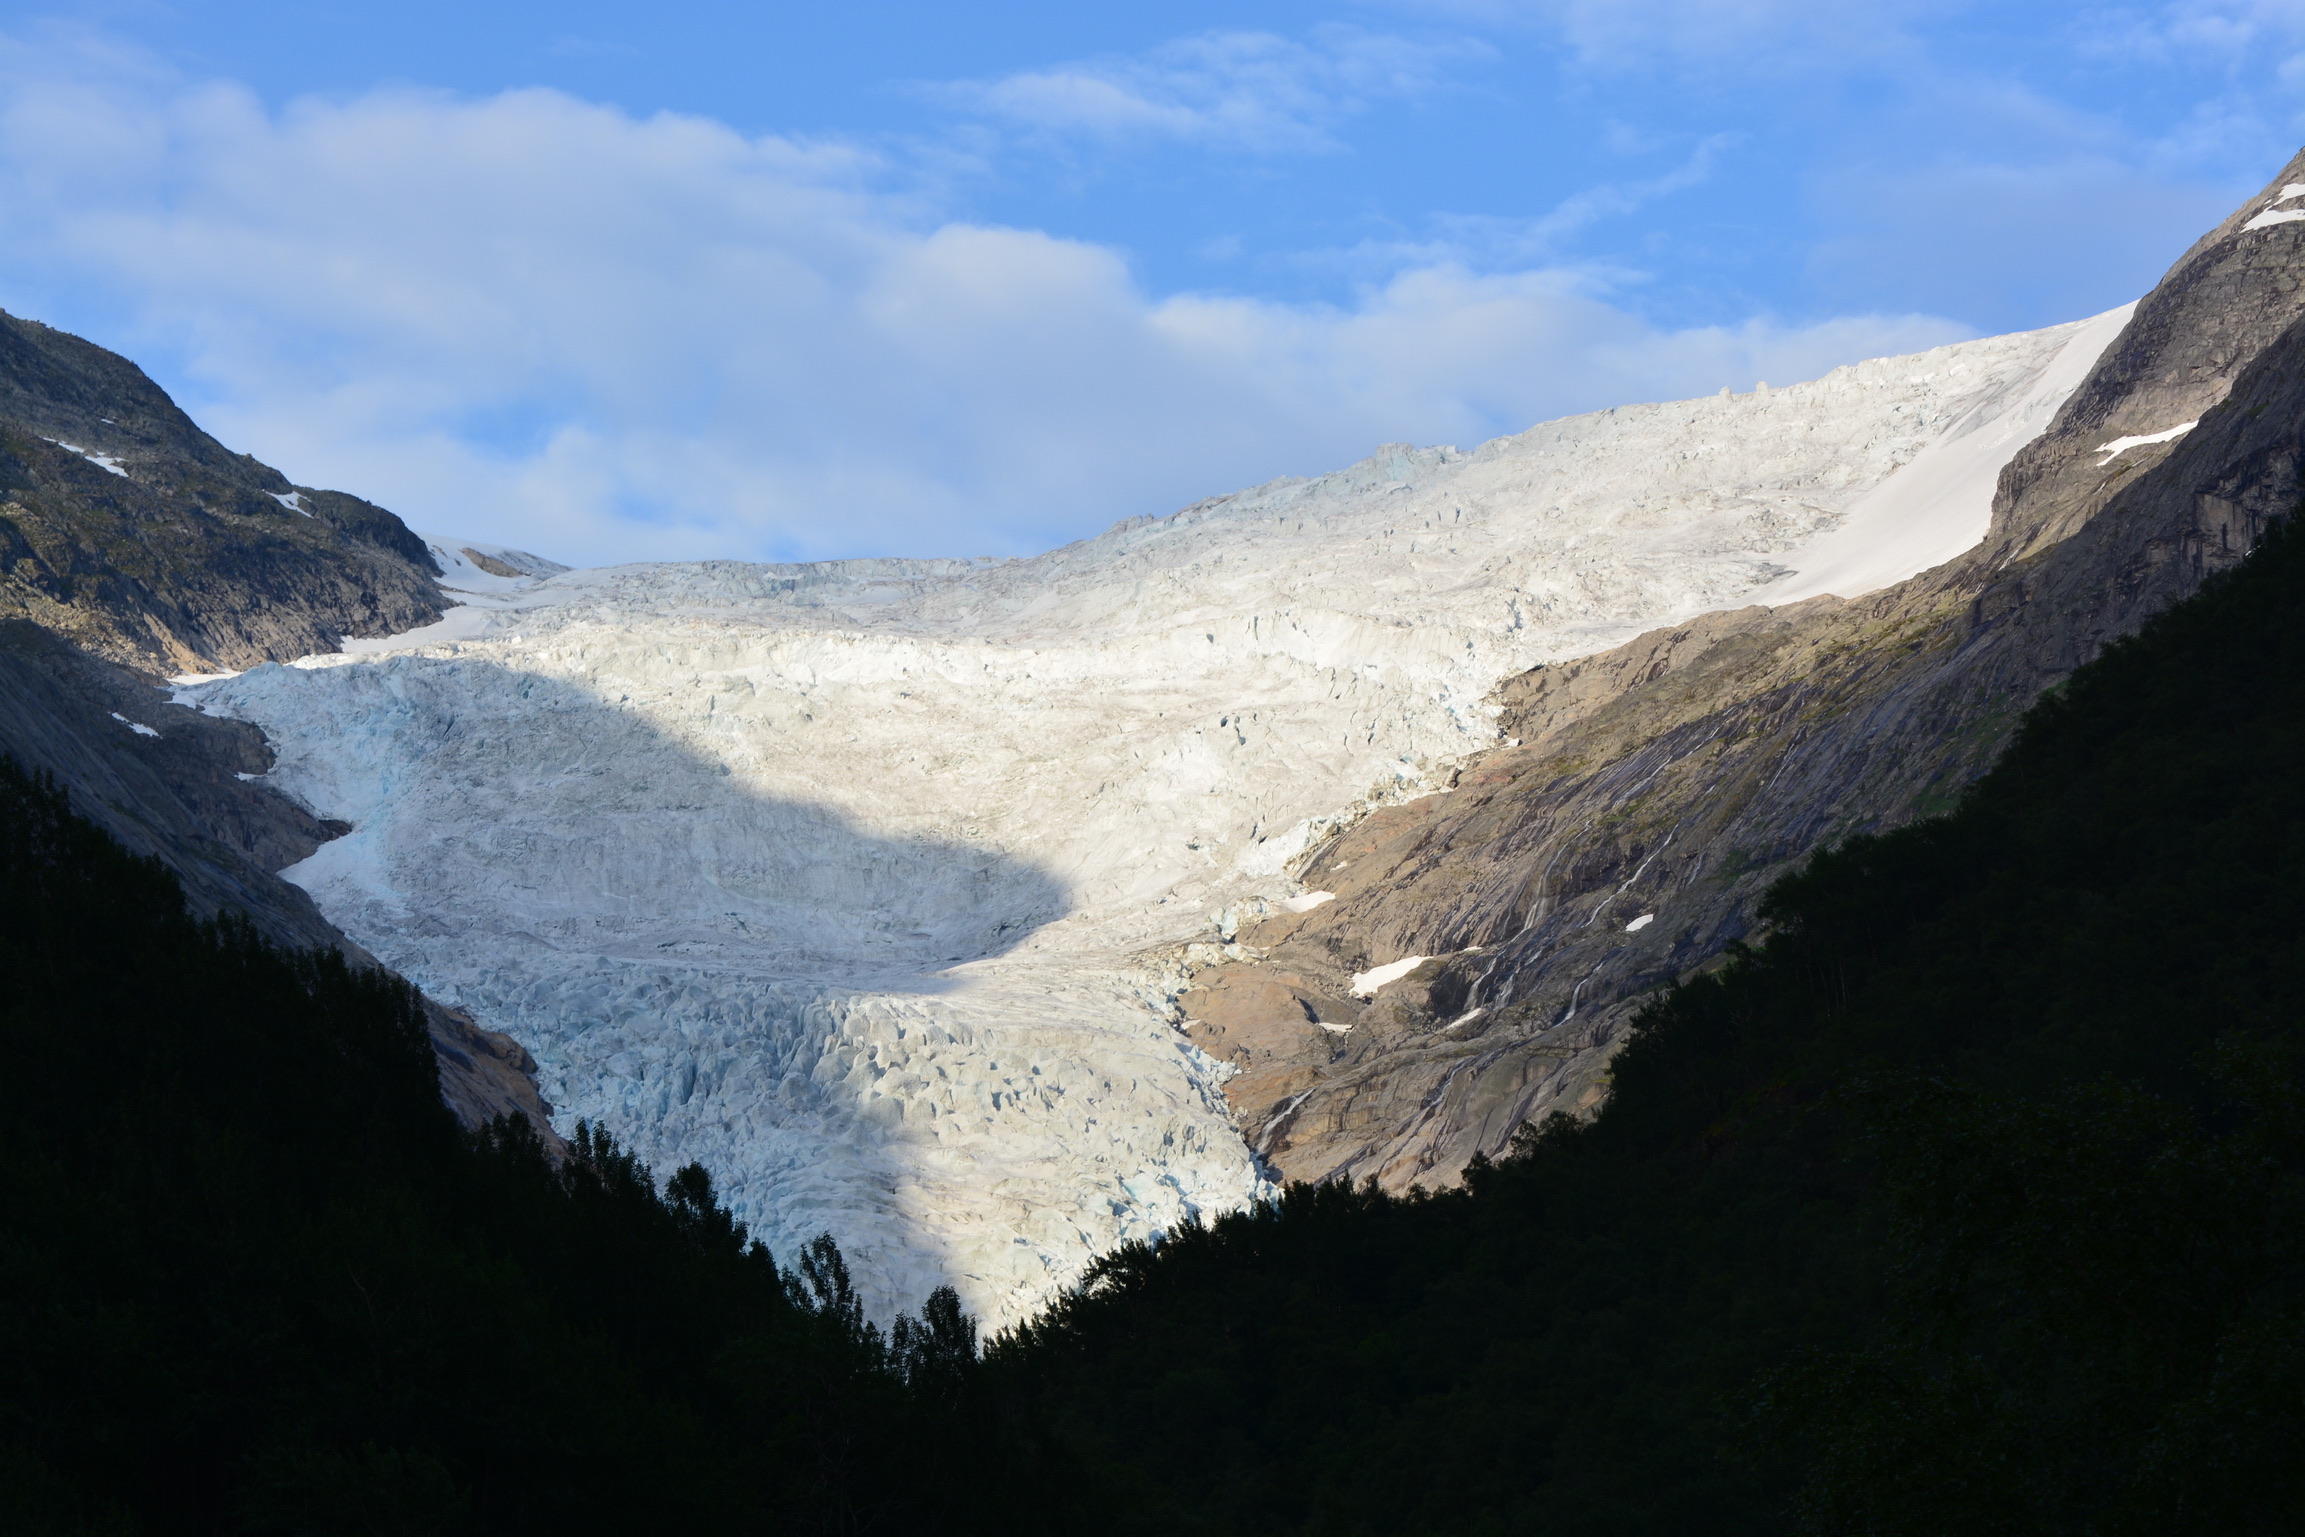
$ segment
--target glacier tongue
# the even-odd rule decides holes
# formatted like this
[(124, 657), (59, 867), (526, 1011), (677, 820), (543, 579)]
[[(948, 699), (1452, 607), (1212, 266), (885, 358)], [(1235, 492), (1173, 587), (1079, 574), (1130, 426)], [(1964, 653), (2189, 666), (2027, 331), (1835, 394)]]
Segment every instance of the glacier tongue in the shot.
[(1787, 577), (1866, 495), (1938, 440), (2041, 405), (2046, 372), (2077, 326), (1865, 364), (1769, 394), (1629, 408), (1545, 425), (1472, 451), (1392, 449), (1326, 478), (1277, 482), (1027, 560), (648, 565), (470, 586), (468, 604), (428, 632), (193, 687), (203, 706), (259, 723), (279, 751), (272, 782), (355, 830), (288, 872), (347, 933), (422, 985), (531, 1047), (561, 1120), (594, 1119), (665, 1171), (692, 1157), (708, 1164), (735, 1208), (781, 1255), (827, 1228), (841, 1240), (877, 1309), (910, 1308), (946, 1279), (995, 1324), (1021, 1317), (1113, 1244), (1250, 1200), (1265, 1187), (1223, 1104), (1224, 1074), (1168, 1024), (1185, 943), (1221, 940), (1227, 914), (1302, 897), (1286, 866), (1321, 826), (1369, 800), (1420, 793), (1449, 759), (1495, 742), (1484, 695), (1501, 677), (1746, 597)]

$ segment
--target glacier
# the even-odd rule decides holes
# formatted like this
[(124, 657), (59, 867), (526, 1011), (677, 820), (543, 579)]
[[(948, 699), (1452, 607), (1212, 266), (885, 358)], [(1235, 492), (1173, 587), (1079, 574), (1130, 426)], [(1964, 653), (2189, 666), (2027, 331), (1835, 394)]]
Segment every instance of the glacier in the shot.
[(1452, 762), (1498, 743), (1489, 693), (1501, 679), (1709, 610), (1830, 590), (1849, 598), (1946, 560), (1982, 535), (1998, 468), (2044, 425), (2125, 319), (2125, 314), (1841, 368), (1817, 382), (1558, 420), (1469, 450), (1391, 446), (1336, 474), (1279, 480), (1027, 559), (658, 564), (565, 572), (518, 552), (434, 539), (461, 605), (426, 630), (185, 686), (180, 698), (259, 725), (276, 749), (270, 784), (353, 830), (287, 872), (349, 936), (431, 992), (527, 1045), (562, 1128), (590, 1119), (665, 1172), (701, 1160), (737, 1214), (781, 1255), (830, 1230), (882, 1316), (948, 1282), (993, 1327), (1025, 1317), (1112, 1246), (1249, 1202), (1271, 1188), (1226, 1111), (1223, 1068), (1174, 1028), (1188, 967), (1225, 954), (1246, 918), (1314, 902), (1290, 863), (1329, 827), (1442, 784)]

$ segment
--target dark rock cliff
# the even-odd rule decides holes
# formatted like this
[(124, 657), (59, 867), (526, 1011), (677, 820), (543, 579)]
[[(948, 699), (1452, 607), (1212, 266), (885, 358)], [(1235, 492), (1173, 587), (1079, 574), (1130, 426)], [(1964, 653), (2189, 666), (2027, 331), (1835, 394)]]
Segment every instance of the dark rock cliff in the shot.
[[(346, 494), (293, 487), (277, 471), (216, 444), (132, 364), (79, 338), (0, 314), (0, 751), (57, 779), (79, 809), (135, 851), (169, 865), (198, 913), (240, 912), (276, 944), (336, 947), (363, 965), (379, 964), (323, 919), (304, 892), (276, 874), (342, 831), (252, 780), (270, 769), (271, 753), (256, 728), (171, 704), (158, 672), (237, 667), (332, 649), (346, 636), (390, 633), (437, 619), (444, 605), (424, 543), (389, 512)], [(467, 1125), (518, 1110), (551, 1136), (528, 1054), (515, 1043), (427, 999), (444, 1099)]]
[(133, 364), (90, 343), (31, 321), (0, 313), (0, 617), (25, 617), (110, 659), (163, 672), (213, 671), (333, 649), (346, 637), (391, 634), (438, 619), (443, 607), (435, 567), (421, 540), (390, 512), (343, 493), (295, 487), (275, 469), (229, 451), (200, 429)]
[[(2305, 173), (2305, 155), (2183, 256), (2046, 431), (2003, 471), (1987, 538), (1955, 561), (1868, 597), (1716, 614), (1503, 685), (1504, 733), (1523, 744), (1469, 762), (1452, 792), (1371, 815), (1305, 856), (1303, 877), (1338, 899), (1242, 932), (1257, 960), (1204, 970), (1183, 1001), (1192, 1038), (1242, 1069), (1227, 1090), (1253, 1145), (1288, 1178), (1377, 1178), (1391, 1188), (1452, 1182), (1475, 1152), (1495, 1154), (1527, 1120), (1597, 1105), (1621, 1030), (1649, 991), (1712, 960), (1751, 931), (1760, 895), (1815, 848), (1947, 808), (1994, 758), (2026, 707), (2078, 664), (2246, 553), (2268, 522), (2298, 505), (2305, 430), (2305, 221), (2245, 227)], [(1435, 957), (1364, 1005), (1348, 996), (1349, 974), (1403, 954)], [(2099, 445), (2199, 420), (2192, 431), (2108, 457)]]

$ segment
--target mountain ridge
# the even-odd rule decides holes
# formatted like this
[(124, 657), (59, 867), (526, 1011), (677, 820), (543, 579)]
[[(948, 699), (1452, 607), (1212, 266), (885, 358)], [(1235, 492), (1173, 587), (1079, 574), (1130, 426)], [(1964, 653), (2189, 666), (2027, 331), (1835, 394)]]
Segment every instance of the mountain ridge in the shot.
[[(306, 893), (276, 875), (345, 830), (259, 783), (273, 759), (259, 732), (170, 703), (160, 673), (212, 672), (334, 649), (347, 638), (399, 631), (440, 618), (445, 595), (426, 543), (386, 510), (346, 493), (293, 486), (281, 472), (218, 444), (128, 359), (42, 323), (0, 313), (0, 751), (67, 788), (76, 807), (134, 851), (163, 861), (200, 915), (237, 911), (280, 946), (333, 948), (368, 968), (382, 964), (325, 920)], [(528, 1115), (557, 1147), (526, 1050), (430, 998), (422, 999), (448, 1102), (468, 1125), (513, 1112)]]
[[(1233, 1102), (1258, 1149), (1290, 1178), (1377, 1178), (1389, 1188), (1452, 1182), (1474, 1154), (1499, 1155), (1519, 1125), (1557, 1108), (1589, 1113), (1604, 1093), (1609, 1060), (1642, 996), (1750, 933), (1759, 895), (1812, 849), (1941, 808), (1990, 763), (2026, 703), (2112, 640), (2242, 556), (2298, 487), (2298, 319), (2305, 309), (2296, 226), (2246, 227), (2305, 167), (2304, 153), (2175, 264), (2042, 435), (2019, 449), (2002, 474), (1985, 540), (1948, 563), (1867, 598), (1713, 614), (1576, 662), (1523, 674), (1500, 687), (1505, 732), (1526, 740), (1470, 762), (1462, 789), (1372, 817), (1305, 856), (1308, 879), (1352, 853), (1335, 901), (1243, 932), (1263, 959), (1207, 972), (1185, 1006), (1203, 1046), (1243, 1062)], [(1440, 955), (1389, 988), (1357, 1041), (1306, 1028), (1307, 1012), (1347, 1018), (1346, 976), (1396, 955)], [(2199, 421), (2189, 432), (2103, 458), (2106, 443)]]

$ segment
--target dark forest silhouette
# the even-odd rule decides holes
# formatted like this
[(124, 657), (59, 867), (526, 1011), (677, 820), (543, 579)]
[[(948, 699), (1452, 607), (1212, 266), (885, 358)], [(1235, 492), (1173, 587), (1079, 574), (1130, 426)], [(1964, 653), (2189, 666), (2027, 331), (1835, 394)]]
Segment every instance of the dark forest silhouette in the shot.
[(0, 1510), (30, 1532), (958, 1531), (1297, 1534), (2288, 1531), (2305, 1498), (2305, 1041), (2297, 998), (2305, 929), (2305, 536), (2280, 526), (2249, 560), (2070, 678), (1953, 814), (1821, 854), (1771, 895), (1768, 938), (1657, 999), (1616, 1064), (1612, 1096), (1596, 1121), (1534, 1127), (1459, 1190), (1403, 1197), (1332, 1185), (1112, 1255), (1044, 1317), (983, 1352), (949, 1291), (887, 1335), (867, 1324), (829, 1240), (777, 1263), (735, 1224), (694, 1166), (666, 1183), (589, 1130), (557, 1167), (519, 1121), (462, 1135), (441, 1107), (411, 993), (395, 981), (186, 916), (173, 876), (127, 853), (21, 772), (0, 772), (0, 1049), (10, 1091), (0, 1150)]

